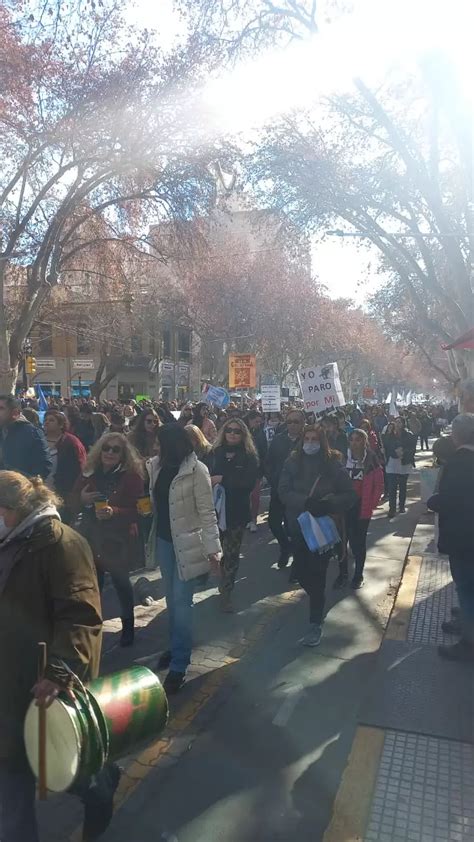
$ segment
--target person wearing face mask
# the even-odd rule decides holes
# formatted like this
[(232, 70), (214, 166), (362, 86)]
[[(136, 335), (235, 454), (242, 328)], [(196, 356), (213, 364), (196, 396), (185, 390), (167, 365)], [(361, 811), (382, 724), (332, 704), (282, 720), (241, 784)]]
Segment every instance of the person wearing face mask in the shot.
[[(383, 492), (384, 484), (383, 471), (374, 452), (370, 449), (367, 434), (361, 429), (354, 430), (350, 437), (346, 465), (346, 469), (352, 481), (353, 488), (357, 495), (357, 503), (346, 513), (346, 522), (349, 544), (355, 560), (355, 569), (352, 581), (352, 587), (357, 590), (363, 586), (363, 574), (366, 557), (366, 543), (368, 527), (374, 510), (378, 505)], [(342, 562), (338, 579), (343, 580), (339, 586), (337, 579), (335, 585), (341, 587), (348, 579), (347, 558)]]
[(279, 544), (280, 554), (277, 563), (280, 569), (287, 567), (291, 552), (290, 535), (286, 518), (285, 508), (278, 493), (278, 486), (283, 466), (291, 451), (295, 449), (301, 437), (305, 422), (304, 413), (299, 410), (290, 410), (287, 415), (286, 422), (286, 430), (275, 435), (270, 443), (265, 468), (265, 473), (271, 488), (268, 518), (268, 526)]
[(329, 448), (325, 428), (320, 424), (305, 426), (303, 438), (284, 464), (278, 487), (279, 496), (285, 507), (290, 532), (293, 538), (295, 571), (297, 579), (309, 597), (309, 612), (310, 628), (302, 643), (308, 646), (318, 646), (321, 640), (324, 612), (326, 579), (329, 562), (334, 553), (333, 549), (320, 553), (314, 553), (309, 550), (303, 537), (297, 518), (306, 510), (315, 517), (345, 513), (358, 501), (350, 478), (340, 461), (340, 455)]

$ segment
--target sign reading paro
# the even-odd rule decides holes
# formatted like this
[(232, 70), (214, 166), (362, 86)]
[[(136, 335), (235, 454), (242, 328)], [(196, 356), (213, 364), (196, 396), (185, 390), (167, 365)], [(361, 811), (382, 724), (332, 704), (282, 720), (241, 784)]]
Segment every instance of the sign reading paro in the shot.
[(305, 411), (319, 413), (331, 408), (345, 405), (345, 401), (340, 381), (338, 367), (337, 363), (330, 363), (320, 367), (312, 367), (299, 370), (297, 374), (302, 394), (305, 407)]

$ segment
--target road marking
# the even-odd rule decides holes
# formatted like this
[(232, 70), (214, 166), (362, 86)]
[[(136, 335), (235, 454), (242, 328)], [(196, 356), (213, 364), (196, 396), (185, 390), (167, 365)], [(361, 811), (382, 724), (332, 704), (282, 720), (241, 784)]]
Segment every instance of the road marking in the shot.
[(384, 742), (384, 731), (364, 726), (358, 726), (349, 757), (334, 804), (333, 815), (323, 837), (323, 842), (361, 842), (365, 836), (379, 764)]
[(414, 555), (409, 555), (402, 574), (402, 578), (400, 584), (394, 603), (391, 615), (384, 637), (385, 639), (396, 640), (407, 640), (412, 610), (415, 602), (416, 592), (422, 561), (422, 556)]
[(293, 713), (296, 706), (300, 700), (304, 689), (303, 684), (289, 685), (285, 692), (285, 697), (276, 714), (273, 720), (273, 724), (279, 727), (285, 727)]

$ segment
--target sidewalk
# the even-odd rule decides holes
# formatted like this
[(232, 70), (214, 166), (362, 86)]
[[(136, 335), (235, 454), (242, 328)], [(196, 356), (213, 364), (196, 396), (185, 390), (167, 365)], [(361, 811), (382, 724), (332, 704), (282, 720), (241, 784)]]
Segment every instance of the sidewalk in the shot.
[(451, 608), (456, 601), (447, 558), (438, 555), (435, 548), (433, 519), (429, 515), (422, 518), (414, 534), (403, 578), (377, 661), (377, 666), (366, 697), (359, 711), (359, 723), (349, 759), (335, 803), (332, 819), (324, 837), (325, 842), (474, 842), (474, 672), (471, 665), (448, 662), (437, 656), (437, 643), (453, 642), (441, 632), (441, 622), (451, 617)]
[[(307, 598), (299, 588), (288, 584), (288, 572), (276, 569), (277, 547), (266, 526), (266, 515), (261, 515), (258, 535), (246, 534), (235, 596), (237, 614), (230, 616), (219, 613), (216, 587), (197, 593), (195, 611), (196, 644), (186, 686), (172, 702), (170, 722), (162, 738), (123, 763), (125, 770), (115, 802), (115, 816), (103, 842), (146, 842), (176, 837), (182, 842), (314, 842), (323, 838), (358, 726), (357, 715), (377, 663), (377, 656), (390, 616), (410, 543), (422, 508), (411, 496), (408, 513), (388, 522), (386, 506), (378, 510), (370, 526), (365, 586), (360, 592), (331, 590), (338, 566), (332, 563), (328, 579), (328, 611), (323, 642), (317, 650), (307, 650), (298, 643), (307, 626)], [(153, 666), (166, 644), (166, 613), (158, 573), (154, 583), (156, 604), (136, 609), (139, 630), (133, 650), (120, 650), (118, 612), (113, 591), (106, 592), (103, 673), (126, 667), (133, 660)], [(77, 842), (82, 810), (76, 798), (59, 795), (38, 806), (43, 842)], [(416, 498), (416, 481), (411, 491)]]

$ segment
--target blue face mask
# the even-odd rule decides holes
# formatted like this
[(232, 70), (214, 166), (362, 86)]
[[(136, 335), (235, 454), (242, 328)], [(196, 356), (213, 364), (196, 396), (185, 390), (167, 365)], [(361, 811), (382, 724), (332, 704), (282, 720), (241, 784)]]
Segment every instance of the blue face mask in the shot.
[(303, 446), (303, 450), (306, 455), (313, 455), (317, 454), (320, 450), (320, 442), (304, 442)]

